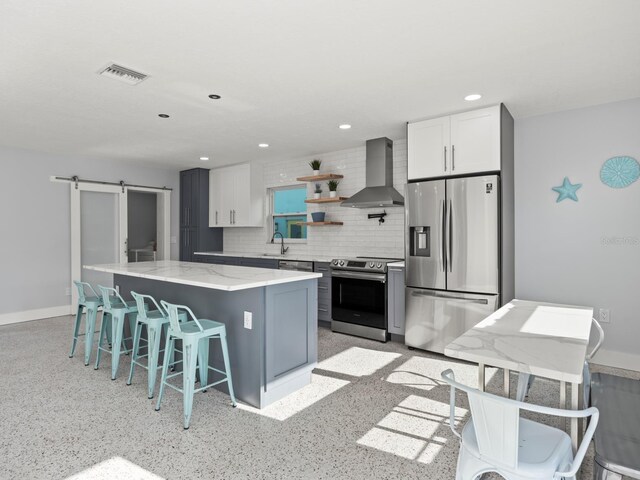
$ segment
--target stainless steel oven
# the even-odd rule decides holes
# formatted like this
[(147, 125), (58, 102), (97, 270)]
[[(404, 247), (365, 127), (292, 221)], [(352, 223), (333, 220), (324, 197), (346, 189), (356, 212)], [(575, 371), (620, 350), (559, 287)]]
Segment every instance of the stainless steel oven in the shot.
[(388, 259), (356, 258), (356, 259), (341, 259), (333, 260), (331, 264), (332, 290), (332, 330), (337, 332), (360, 336), (386, 342), (387, 338), (387, 262), (395, 260)]

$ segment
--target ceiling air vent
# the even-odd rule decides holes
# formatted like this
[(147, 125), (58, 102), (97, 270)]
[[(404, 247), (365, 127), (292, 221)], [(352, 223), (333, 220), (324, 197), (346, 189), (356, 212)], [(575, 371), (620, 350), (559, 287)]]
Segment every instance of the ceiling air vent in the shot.
[(130, 85), (136, 85), (146, 79), (148, 75), (126, 68), (116, 64), (111, 64), (98, 73), (101, 75), (121, 81)]

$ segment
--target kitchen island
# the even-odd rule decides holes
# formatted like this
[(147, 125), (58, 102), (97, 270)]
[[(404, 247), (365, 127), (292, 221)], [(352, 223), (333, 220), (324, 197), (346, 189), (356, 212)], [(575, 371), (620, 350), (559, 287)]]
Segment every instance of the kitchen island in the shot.
[[(114, 274), (114, 282), (125, 299), (130, 299), (130, 291), (153, 295), (156, 299), (189, 306), (198, 317), (211, 319), (225, 323), (235, 395), (238, 399), (257, 408), (263, 408), (310, 383), (312, 370), (317, 363), (317, 280), (322, 274), (316, 273), (196, 263), (165, 260), (154, 262), (86, 266), (82, 268)], [(214, 343), (210, 350), (210, 364), (217, 368), (223, 367), (221, 350)], [(226, 384), (221, 384), (220, 389), (226, 392)]]

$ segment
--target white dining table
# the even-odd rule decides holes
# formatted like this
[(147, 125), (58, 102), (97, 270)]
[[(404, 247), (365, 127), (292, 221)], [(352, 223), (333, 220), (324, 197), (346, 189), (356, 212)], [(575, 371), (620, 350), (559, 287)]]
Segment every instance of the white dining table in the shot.
[[(510, 389), (509, 374), (510, 370), (560, 381), (560, 407), (566, 409), (566, 383), (571, 385), (571, 409), (581, 409), (580, 386), (583, 380), (583, 369), (588, 347), (593, 309), (588, 307), (519, 300), (512, 300), (449, 344), (445, 349), (445, 355), (478, 364), (478, 386), (483, 391), (485, 387), (485, 365), (504, 369), (504, 390), (508, 397)], [(571, 419), (570, 435), (575, 452), (579, 441), (579, 419)]]

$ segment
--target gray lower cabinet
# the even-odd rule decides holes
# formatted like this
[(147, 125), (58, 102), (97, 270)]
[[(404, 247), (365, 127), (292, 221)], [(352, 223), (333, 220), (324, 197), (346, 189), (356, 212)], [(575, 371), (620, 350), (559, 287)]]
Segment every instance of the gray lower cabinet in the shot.
[(405, 281), (404, 268), (400, 267), (389, 267), (388, 272), (388, 332), (392, 334), (405, 336)]
[(259, 268), (278, 269), (278, 259), (245, 257), (237, 257), (217, 255), (194, 255), (194, 261), (204, 263), (227, 265), (243, 266), (250, 267)]
[(239, 265), (242, 266), (259, 268), (278, 269), (279, 267), (279, 262), (277, 259), (261, 258), (239, 258)]
[(326, 262), (314, 262), (314, 272), (322, 273), (323, 277), (318, 279), (318, 322), (331, 323), (331, 282), (330, 263)]

